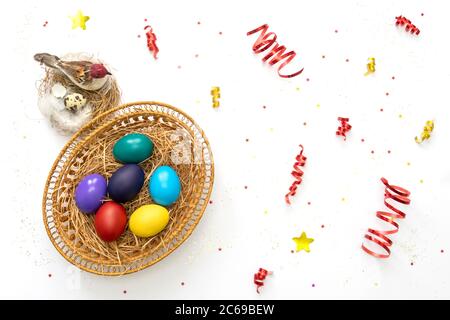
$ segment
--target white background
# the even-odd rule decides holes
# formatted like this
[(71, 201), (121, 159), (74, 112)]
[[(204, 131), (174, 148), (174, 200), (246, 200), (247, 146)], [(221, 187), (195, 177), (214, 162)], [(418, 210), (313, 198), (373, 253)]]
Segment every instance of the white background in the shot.
[[(448, 35), (448, 1), (241, 1), (233, 4), (229, 1), (42, 1), (7, 1), (1, 4), (2, 63), (1, 98), (1, 168), (0, 297), (5, 298), (161, 299), (196, 298), (302, 299), (327, 298), (450, 298), (450, 209), (450, 155), (448, 151), (450, 128), (448, 87), (450, 82)], [(41, 200), (48, 171), (67, 138), (58, 135), (38, 112), (36, 86), (44, 71), (33, 59), (33, 53), (48, 52), (59, 55), (79, 51), (92, 53), (110, 65), (122, 89), (124, 102), (151, 100), (169, 103), (189, 113), (206, 132), (214, 152), (216, 177), (211, 203), (191, 237), (169, 257), (144, 271), (121, 277), (103, 277), (75, 271), (54, 249), (46, 235), (42, 221)], [(412, 202), (397, 234), (393, 235), (393, 253), (390, 259), (378, 260), (364, 253), (360, 247), (365, 230), (376, 225), (375, 212), (384, 209), (381, 176), (410, 190)], [(303, 75), (290, 79), (280, 79), (274, 69), (264, 65), (251, 48), (257, 36), (247, 37), (246, 32), (267, 22), (282, 45), (297, 52), (291, 68), (304, 67)], [(300, 142), (304, 145), (307, 158), (304, 179), (290, 208), (284, 202), (284, 195), (292, 181), (290, 173)], [(144, 33), (146, 17), (158, 37), (159, 57), (156, 62), (147, 50)], [(290, 253), (296, 247), (292, 239), (303, 231), (314, 239), (310, 252)], [(397, 15), (404, 15), (420, 28), (421, 34), (415, 37), (394, 26)], [(255, 292), (253, 276), (260, 266), (273, 271), (260, 295)], [(431, 140), (418, 146), (414, 141), (428, 119), (435, 119), (435, 129)], [(79, 8), (90, 17), (86, 30), (72, 30), (69, 15), (74, 15)], [(347, 140), (335, 136), (339, 116), (349, 117), (353, 128)], [(212, 109), (210, 91), (213, 85), (221, 86), (221, 108)], [(376, 57), (376, 74), (365, 77), (367, 58)]]

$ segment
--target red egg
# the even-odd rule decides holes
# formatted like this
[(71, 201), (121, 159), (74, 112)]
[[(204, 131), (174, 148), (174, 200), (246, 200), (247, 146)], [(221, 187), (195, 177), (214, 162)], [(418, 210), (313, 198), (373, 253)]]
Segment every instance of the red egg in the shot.
[(121, 205), (113, 201), (110, 201), (105, 203), (98, 209), (96, 213), (94, 222), (96, 231), (99, 237), (103, 240), (109, 242), (113, 241), (119, 238), (124, 231), (127, 223), (127, 217), (125, 208)]

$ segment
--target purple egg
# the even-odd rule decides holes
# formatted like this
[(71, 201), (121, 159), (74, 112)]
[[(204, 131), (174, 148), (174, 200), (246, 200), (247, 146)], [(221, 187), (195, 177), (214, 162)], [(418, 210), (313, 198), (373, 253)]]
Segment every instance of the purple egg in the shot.
[(101, 206), (102, 202), (106, 195), (107, 189), (107, 184), (106, 180), (102, 175), (98, 174), (91, 174), (84, 177), (77, 186), (75, 192), (75, 201), (77, 206), (82, 212), (87, 213), (93, 213)]

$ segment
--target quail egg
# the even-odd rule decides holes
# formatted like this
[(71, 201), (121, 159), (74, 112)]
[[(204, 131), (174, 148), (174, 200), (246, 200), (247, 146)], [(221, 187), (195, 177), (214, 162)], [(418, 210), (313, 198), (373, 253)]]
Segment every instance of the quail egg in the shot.
[(75, 111), (79, 110), (85, 106), (87, 101), (85, 97), (82, 95), (78, 93), (73, 93), (66, 96), (65, 95), (64, 102), (65, 106), (68, 110)]

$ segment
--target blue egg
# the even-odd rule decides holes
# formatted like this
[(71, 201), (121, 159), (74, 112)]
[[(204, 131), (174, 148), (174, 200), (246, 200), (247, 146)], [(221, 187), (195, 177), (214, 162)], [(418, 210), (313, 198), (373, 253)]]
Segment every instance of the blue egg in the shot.
[(165, 206), (169, 206), (175, 202), (179, 198), (181, 190), (181, 185), (180, 180), (175, 170), (169, 166), (160, 166), (155, 170), (150, 179), (149, 184), (149, 189), (150, 195), (154, 202), (160, 205)]

